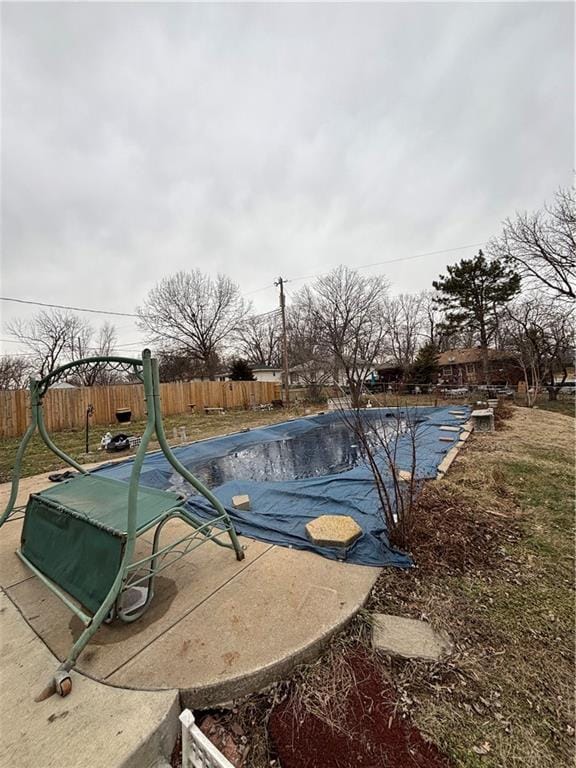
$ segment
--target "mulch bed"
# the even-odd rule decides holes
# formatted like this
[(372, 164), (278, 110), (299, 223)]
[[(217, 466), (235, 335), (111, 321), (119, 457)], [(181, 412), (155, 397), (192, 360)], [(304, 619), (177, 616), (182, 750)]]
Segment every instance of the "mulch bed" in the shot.
[(301, 709), (295, 692), (273, 710), (269, 723), (269, 733), (283, 768), (410, 768), (450, 768), (450, 761), (407, 720), (395, 714), (395, 693), (392, 687), (383, 680), (381, 670), (363, 649), (357, 648), (350, 651), (347, 661), (353, 670), (356, 681), (343, 695), (340, 720), (336, 723), (321, 719), (317, 714)]
[[(411, 553), (420, 573), (431, 572), (444, 572), (463, 573), (482, 570), (489, 570), (497, 566), (502, 559), (501, 550), (502, 544), (511, 541), (517, 541), (520, 535), (518, 521), (514, 514), (504, 513), (498, 509), (482, 510), (466, 501), (462, 494), (441, 484), (431, 483), (425, 486), (417, 501), (414, 517)], [(491, 480), (497, 489), (499, 478), (494, 476)], [(505, 496), (506, 492), (503, 486), (500, 495)]]

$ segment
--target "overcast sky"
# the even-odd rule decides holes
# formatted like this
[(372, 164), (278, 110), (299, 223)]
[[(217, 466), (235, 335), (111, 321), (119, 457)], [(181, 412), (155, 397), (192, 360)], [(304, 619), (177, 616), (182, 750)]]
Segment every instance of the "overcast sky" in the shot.
[[(321, 272), (341, 263), (357, 266), (487, 241), (514, 210), (539, 208), (558, 186), (572, 184), (574, 165), (574, 6), (570, 3), (529, 3), (204, 5), (156, 3), (2, 3), (2, 296), (131, 312), (160, 277), (188, 267), (230, 274), (261, 312), (273, 308), (277, 300), (272, 281), (280, 274), (289, 279)], [(387, 274), (395, 292), (425, 289), (445, 266), (478, 250), (473, 248), (366, 269)], [(129, 318), (116, 318), (124, 345), (140, 338)], [(32, 310), (2, 302), (2, 321), (29, 315)], [(1, 352), (15, 351), (15, 344), (2, 343)], [(304, 281), (294, 281), (286, 287), (294, 292)]]

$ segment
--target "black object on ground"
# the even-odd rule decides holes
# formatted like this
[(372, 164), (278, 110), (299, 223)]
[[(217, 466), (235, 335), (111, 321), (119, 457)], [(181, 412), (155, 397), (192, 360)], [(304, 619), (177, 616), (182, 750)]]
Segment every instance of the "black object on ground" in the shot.
[(55, 473), (48, 476), (48, 479), (52, 482), (62, 482), (71, 478), (78, 474), (77, 472), (70, 471), (66, 471), (61, 473)]
[(128, 449), (130, 446), (129, 440), (129, 436), (125, 434), (121, 433), (113, 436), (107, 445), (105, 449), (109, 452), (119, 452)]

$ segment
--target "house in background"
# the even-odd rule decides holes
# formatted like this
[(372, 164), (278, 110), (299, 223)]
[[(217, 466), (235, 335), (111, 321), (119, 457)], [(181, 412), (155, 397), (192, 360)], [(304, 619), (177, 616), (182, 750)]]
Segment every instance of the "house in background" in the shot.
[[(282, 368), (248, 363), (254, 377), (254, 380), (262, 382), (282, 383), (283, 373)], [(223, 368), (215, 375), (215, 380), (223, 382), (232, 380), (230, 379), (230, 368)], [(203, 378), (196, 378), (195, 381), (208, 380)]]
[[(440, 354), (438, 360), (439, 370), (438, 383), (459, 386), (485, 384), (482, 351), (478, 346), (474, 348), (458, 349), (449, 350)], [(522, 371), (515, 358), (505, 351), (489, 349), (488, 354), (490, 384), (516, 386), (523, 377)]]
[(397, 385), (403, 382), (404, 376), (404, 371), (403, 367), (393, 362), (385, 363), (376, 367), (375, 372), (377, 383), (381, 385)]
[(290, 383), (293, 386), (308, 386), (314, 384), (322, 386), (324, 385), (328, 386), (332, 385), (345, 386), (346, 382), (346, 377), (343, 369), (321, 361), (311, 360), (309, 362), (291, 367), (289, 371)]
[(283, 371), (281, 367), (268, 366), (257, 364), (253, 364), (249, 363), (251, 370), (256, 381), (277, 383), (281, 384), (283, 377)]

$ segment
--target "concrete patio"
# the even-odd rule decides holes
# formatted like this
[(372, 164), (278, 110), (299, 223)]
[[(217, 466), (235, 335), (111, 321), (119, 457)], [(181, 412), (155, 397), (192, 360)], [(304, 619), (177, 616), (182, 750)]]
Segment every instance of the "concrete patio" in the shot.
[[(296, 664), (314, 658), (333, 633), (342, 627), (364, 603), (380, 569), (330, 561), (314, 554), (243, 538), (247, 558), (239, 563), (231, 552), (209, 544), (190, 553), (159, 575), (154, 600), (146, 614), (132, 625), (116, 624), (101, 627), (80, 657), (75, 678), (85, 675), (111, 691), (120, 688), (154, 691), (179, 692), (181, 705), (196, 708), (215, 706), (257, 690), (289, 673)], [(0, 582), (4, 599), (58, 660), (63, 658), (82, 627), (79, 621), (20, 561), (15, 553), (19, 543), (21, 520), (12, 520), (0, 530)], [(37, 676), (13, 680), (32, 709), (45, 705), (30, 704), (56, 669), (56, 660), (46, 661), (37, 667)], [(25, 501), (29, 493), (49, 485), (46, 475), (22, 480), (19, 499)], [(76, 680), (71, 695), (64, 701), (69, 712), (81, 705), (85, 692)], [(179, 535), (180, 521), (174, 521), (164, 528), (163, 542)], [(4, 504), (9, 492), (9, 485), (0, 486), (0, 505)], [(151, 537), (139, 541), (140, 552), (150, 547)], [(6, 656), (2, 656), (2, 680), (7, 679)], [(9, 679), (19, 676), (12, 668)]]

